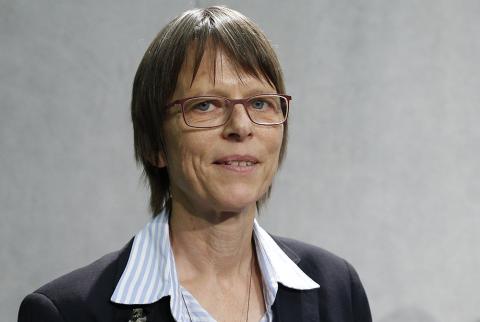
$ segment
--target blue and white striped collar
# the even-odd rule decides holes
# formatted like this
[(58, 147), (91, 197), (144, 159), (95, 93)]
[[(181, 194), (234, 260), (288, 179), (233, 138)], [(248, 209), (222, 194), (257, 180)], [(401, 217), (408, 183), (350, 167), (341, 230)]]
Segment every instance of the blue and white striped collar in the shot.
[[(143, 228), (135, 237), (126, 267), (111, 297), (112, 302), (122, 304), (134, 304), (138, 305), (154, 303), (167, 295), (171, 297), (170, 305), (173, 316), (179, 320), (187, 314), (182, 302), (181, 287), (178, 280), (173, 254), (170, 243), (168, 222), (169, 216), (165, 213), (161, 213)], [(305, 274), (282, 250), (265, 230), (264, 231), (255, 219), (253, 233), (258, 261), (264, 282), (265, 302), (267, 310), (273, 305), (278, 288), (278, 282), (290, 288), (302, 290), (318, 288), (318, 284)]]

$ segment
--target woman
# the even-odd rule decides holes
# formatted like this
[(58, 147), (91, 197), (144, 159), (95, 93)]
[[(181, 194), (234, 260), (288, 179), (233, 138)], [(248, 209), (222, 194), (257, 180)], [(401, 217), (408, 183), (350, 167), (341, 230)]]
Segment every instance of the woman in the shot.
[(259, 28), (238, 12), (221, 6), (187, 11), (168, 24), (153, 41), (139, 66), (133, 86), (132, 111), (136, 159), (143, 167), (151, 189), (151, 207), (154, 219), (121, 250), (47, 284), (24, 299), (20, 308), (19, 321), (324, 321), (372, 321), (367, 299), (355, 270), (345, 261), (321, 249), (291, 240), (270, 236), (255, 221), (256, 212), (269, 195), (273, 178), (284, 155), (287, 136), (287, 120), (290, 97), (286, 95), (279, 63), (271, 46)]

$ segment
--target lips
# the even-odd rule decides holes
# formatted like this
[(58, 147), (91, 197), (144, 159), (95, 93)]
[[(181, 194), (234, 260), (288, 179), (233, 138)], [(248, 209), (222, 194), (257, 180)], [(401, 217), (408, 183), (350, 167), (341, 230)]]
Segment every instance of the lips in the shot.
[(230, 166), (237, 167), (251, 167), (260, 162), (253, 156), (245, 155), (229, 155), (231, 156), (226, 156), (216, 160), (213, 162), (214, 164)]

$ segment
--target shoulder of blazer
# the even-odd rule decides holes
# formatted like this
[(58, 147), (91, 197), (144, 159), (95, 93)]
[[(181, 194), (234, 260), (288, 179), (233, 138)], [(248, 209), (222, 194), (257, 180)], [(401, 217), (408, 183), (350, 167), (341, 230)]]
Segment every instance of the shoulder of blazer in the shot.
[[(351, 264), (342, 258), (322, 248), (295, 240), (276, 236), (272, 236), (282, 250), (311, 278), (320, 285), (319, 289), (308, 291), (296, 291), (279, 284), (279, 291), (277, 295), (275, 312), (277, 321), (291, 321), (287, 317), (293, 318), (296, 314), (298, 321), (307, 321), (314, 320), (342, 322), (340, 321), (371, 322), (371, 315), (367, 298), (357, 273)], [(302, 308), (295, 312), (295, 303)], [(319, 314), (318, 318), (313, 314)], [(301, 314), (304, 318), (298, 318)]]
[(24, 299), (20, 307), (19, 317), (27, 311), (35, 311), (42, 310), (42, 306), (45, 302), (35, 300), (40, 298), (47, 300), (49, 304), (57, 310), (64, 320), (69, 321), (89, 321), (94, 318), (102, 317), (102, 320), (110, 320), (114, 310), (111, 309), (117, 305), (109, 301), (111, 295), (122, 274), (128, 260), (133, 242), (133, 238), (121, 250), (107, 254), (89, 265), (82, 267), (60, 277), (46, 284), (35, 291)]

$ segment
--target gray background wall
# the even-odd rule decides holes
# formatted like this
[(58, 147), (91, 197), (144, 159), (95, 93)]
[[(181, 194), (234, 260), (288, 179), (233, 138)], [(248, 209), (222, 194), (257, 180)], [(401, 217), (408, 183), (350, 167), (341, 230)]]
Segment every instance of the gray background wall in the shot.
[[(291, 134), (287, 160), (277, 178), (273, 197), (260, 220), (269, 231), (317, 244), (346, 258), (356, 266), (367, 289), (375, 321), (469, 322), (480, 321), (480, 233), (480, 126), (480, 91), (480, 2), (452, 0), (398, 1), (355, 0), (286, 2), (272, 1), (223, 1), (252, 18), (263, 28), (277, 48), (286, 76), (289, 94), (294, 97), (290, 122)], [(149, 42), (164, 24), (185, 9), (217, 3), (208, 1), (41, 1), (0, 1), (0, 211), (1, 215), (0, 236), (0, 306), (2, 321), (14, 321), (22, 296), (50, 280), (121, 246), (148, 221), (147, 194), (133, 160), (132, 135), (128, 106), (134, 72)]]

